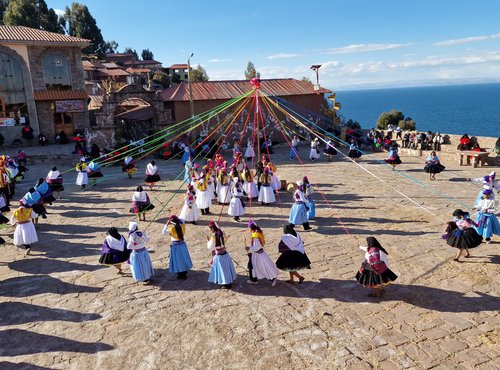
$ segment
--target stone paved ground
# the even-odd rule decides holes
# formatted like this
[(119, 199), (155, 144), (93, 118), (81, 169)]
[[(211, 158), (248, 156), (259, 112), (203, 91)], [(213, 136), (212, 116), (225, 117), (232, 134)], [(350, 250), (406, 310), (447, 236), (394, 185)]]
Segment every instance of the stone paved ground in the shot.
[[(142, 175), (130, 180), (121, 174), (83, 193), (74, 184), (75, 174), (68, 174), (63, 199), (50, 208), (50, 217), (39, 226), (39, 241), (27, 259), (12, 244), (12, 228), (0, 231), (8, 243), (0, 248), (0, 369), (276, 369), (404, 369), (498, 369), (500, 352), (499, 241), (473, 250), (473, 257), (460, 264), (452, 261), (453, 250), (440, 239), (444, 224), (389, 188), (393, 185), (441, 219), (447, 219), (457, 205), (364, 158), (361, 164), (388, 183), (381, 183), (355, 165), (338, 156), (332, 164), (322, 161), (301, 167), (287, 160), (287, 150), (281, 149), (275, 157), (281, 179), (296, 180), (305, 174), (318, 182), (333, 210), (316, 194), (318, 218), (312, 222), (316, 232), (302, 234), (313, 268), (304, 273), (307, 279), (303, 285), (287, 285), (284, 274), (274, 288), (267, 281), (251, 287), (245, 283), (246, 256), (243, 247), (244, 223), (236, 224), (225, 214), (220, 224), (229, 236), (228, 245), (239, 275), (232, 291), (223, 291), (207, 283), (209, 256), (204, 243), (208, 220), (204, 218), (198, 226), (188, 226), (187, 241), (195, 265), (187, 281), (178, 282), (167, 270), (169, 250), (167, 238), (160, 233), (167, 214), (178, 211), (182, 199), (178, 195), (147, 230), (151, 237), (150, 247), (156, 274), (152, 286), (134, 284), (127, 266), (125, 276), (116, 275), (113, 268), (100, 266), (97, 262), (102, 241), (108, 226), (118, 226), (124, 234), (130, 217), (128, 213), (130, 193), (142, 181)], [(352, 238), (361, 244), (368, 235), (375, 235), (390, 252), (391, 267), (400, 277), (382, 299), (369, 298), (366, 291), (352, 280), (363, 256)], [(429, 183), (420, 158), (404, 156), (401, 171), (470, 205), (479, 189), (460, 180), (490, 172), (446, 163), (448, 171), (438, 176), (438, 181)], [(277, 243), (290, 206), (290, 194), (282, 193), (280, 207), (253, 207), (253, 217), (263, 228), (268, 242), (267, 249), (273, 259), (277, 258)], [(161, 190), (151, 193), (159, 210), (180, 184), (176, 181), (162, 181)], [(20, 187), (19, 195), (52, 165), (48, 164), (31, 166), (28, 178)], [(173, 178), (181, 165), (177, 162), (161, 165), (163, 178)], [(334, 215), (340, 217), (352, 237), (348, 237)], [(106, 175), (119, 173), (119, 167), (105, 170)], [(220, 205), (211, 209), (219, 213)]]

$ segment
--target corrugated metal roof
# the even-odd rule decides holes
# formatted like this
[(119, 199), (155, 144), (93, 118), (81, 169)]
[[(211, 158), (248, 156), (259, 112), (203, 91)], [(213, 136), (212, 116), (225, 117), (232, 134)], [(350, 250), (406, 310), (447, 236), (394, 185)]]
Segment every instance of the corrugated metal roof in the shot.
[[(232, 81), (219, 81), (197, 82), (192, 83), (193, 100), (225, 100), (238, 97), (252, 89), (253, 85), (248, 80), (236, 80)], [(269, 95), (274, 96), (308, 95), (320, 93), (331, 93), (330, 90), (322, 88), (318, 91), (314, 90), (314, 85), (308, 82), (294, 79), (269, 79), (267, 80), (261, 80), (261, 91)], [(164, 101), (189, 101), (189, 91), (187, 82), (182, 82), (162, 91), (161, 95)]]
[(154, 117), (154, 109), (150, 106), (139, 106), (137, 107), (121, 113), (115, 116), (115, 118), (131, 120), (144, 121), (146, 121)]
[(89, 45), (91, 41), (86, 39), (70, 36), (22, 26), (6, 26), (0, 25), (0, 43), (25, 44), (42, 44), (67, 45), (85, 47)]
[(130, 74), (120, 69), (100, 69), (100, 72), (111, 77), (122, 76), (127, 76)]
[(98, 110), (102, 108), (103, 101), (104, 95), (89, 95), (90, 101), (88, 106), (89, 110)]
[(44, 91), (34, 91), (34, 97), (36, 101), (60, 100), (80, 100), (87, 99), (88, 95), (86, 91), (82, 90), (48, 90)]

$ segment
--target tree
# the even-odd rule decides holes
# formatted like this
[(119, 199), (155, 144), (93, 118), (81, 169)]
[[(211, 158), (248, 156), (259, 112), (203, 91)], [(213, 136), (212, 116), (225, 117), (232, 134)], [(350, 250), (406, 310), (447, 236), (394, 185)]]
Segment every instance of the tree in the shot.
[(142, 59), (143, 61), (148, 60), (153, 60), (154, 58), (154, 56), (152, 52), (148, 49), (144, 49), (141, 54)]
[(170, 78), (167, 73), (161, 70), (154, 72), (152, 79), (154, 81), (166, 88), (168, 88), (170, 85)]
[(38, 18), (37, 20), (37, 11), (34, 2), (27, 0), (11, 0), (8, 5), (5, 11), (4, 18), (4, 24), (10, 26), (24, 26), (34, 28), (40, 28), (40, 23)]
[(209, 77), (207, 74), (205, 69), (200, 65), (198, 65), (196, 69), (191, 68), (190, 73), (190, 79), (195, 82), (198, 81), (209, 81)]
[(353, 129), (361, 129), (361, 126), (359, 122), (358, 121), (354, 121), (351, 119), (348, 120), (344, 122), (344, 124), (345, 127)]
[(45, 0), (12, 0), (7, 2), (3, 0), (0, 3), (0, 12), (2, 12), (5, 25), (20, 26), (25, 26), (33, 28), (42, 29), (51, 32), (64, 33), (64, 29), (59, 22), (59, 18), (52, 8), (48, 8)]
[(250, 61), (249, 60), (246, 71), (244, 72), (245, 74), (245, 78), (246, 80), (250, 80), (255, 77), (260, 78), (260, 73), (256, 71), (254, 64)]
[(376, 128), (380, 130), (384, 130), (388, 128), (389, 125), (398, 126), (399, 122), (404, 120), (404, 114), (401, 112), (395, 109), (394, 109), (389, 112), (383, 112), (380, 116), (377, 122), (376, 127)]
[(83, 38), (91, 40), (91, 44), (88, 48), (84, 49), (84, 52), (94, 54), (103, 55), (106, 47), (101, 31), (97, 25), (95, 18), (91, 15), (87, 6), (75, 2), (71, 4), (71, 8), (66, 7), (64, 17), (67, 28), (67, 33), (72, 36)]
[(301, 81), (307, 82), (312, 84), (312, 82), (309, 77), (304, 77), (306, 76), (302, 77)]
[(116, 41), (112, 40), (111, 41), (107, 41), (103, 43), (103, 45), (102, 50), (104, 54), (112, 54), (116, 52), (118, 48), (119, 44)]
[(412, 118), (408, 117), (405, 118), (405, 119), (398, 122), (398, 126), (403, 130), (408, 130), (412, 131), (416, 129), (416, 123)]
[(136, 50), (129, 47), (127, 47), (124, 49), (124, 53), (130, 53), (134, 54), (136, 60), (139, 60), (138, 55)]

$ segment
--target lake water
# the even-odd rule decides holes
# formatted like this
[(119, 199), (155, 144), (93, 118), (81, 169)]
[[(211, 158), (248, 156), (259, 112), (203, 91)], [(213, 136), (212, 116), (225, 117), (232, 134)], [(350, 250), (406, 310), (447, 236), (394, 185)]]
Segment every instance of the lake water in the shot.
[(486, 84), (460, 85), (382, 89), (351, 91), (337, 91), (337, 100), (342, 106), (340, 113), (347, 119), (352, 119), (359, 122), (363, 128), (369, 128), (375, 125), (380, 114), (395, 109), (403, 112), (406, 117), (410, 117), (416, 121), (417, 130), (456, 134), (468, 133), (469, 135), (482, 136), (500, 137), (500, 83)]

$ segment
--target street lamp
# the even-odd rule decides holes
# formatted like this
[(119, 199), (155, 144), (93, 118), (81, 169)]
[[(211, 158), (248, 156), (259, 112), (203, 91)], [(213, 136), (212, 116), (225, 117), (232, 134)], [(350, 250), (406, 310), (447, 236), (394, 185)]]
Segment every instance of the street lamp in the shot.
[(322, 65), (313, 65), (309, 68), (312, 70), (315, 70), (316, 74), (316, 77), (317, 83), (314, 87), (315, 90), (318, 91), (318, 95), (319, 93), (320, 88), (319, 81), (319, 73), (318, 71), (321, 66)]
[(194, 55), (194, 53), (191, 53), (190, 57), (188, 59), (188, 81), (189, 97), (189, 101), (191, 118), (194, 118), (194, 107), (192, 91), (191, 76), (190, 68), (191, 70), (190, 64), (190, 60)]

